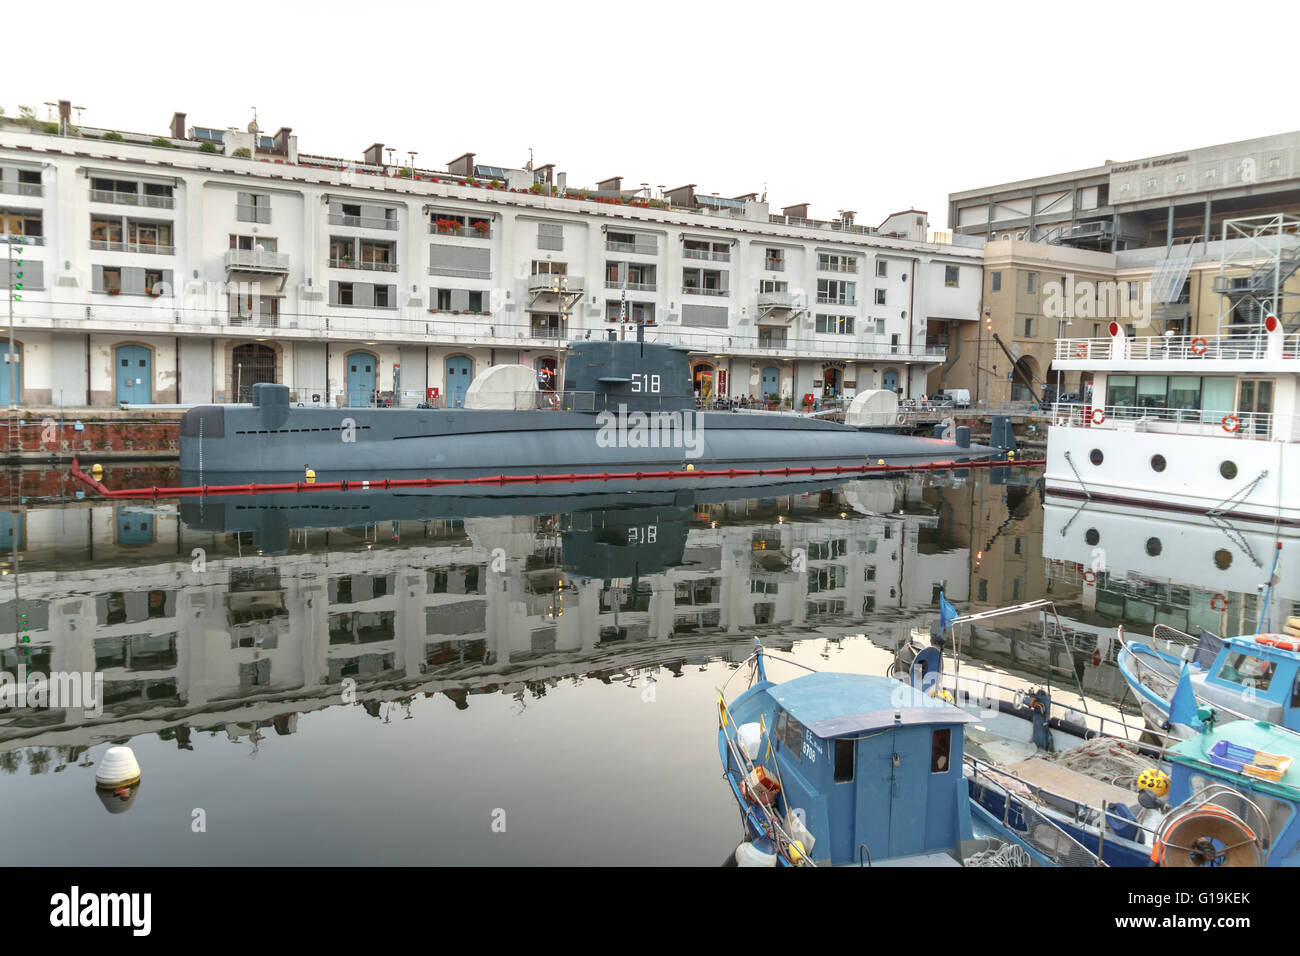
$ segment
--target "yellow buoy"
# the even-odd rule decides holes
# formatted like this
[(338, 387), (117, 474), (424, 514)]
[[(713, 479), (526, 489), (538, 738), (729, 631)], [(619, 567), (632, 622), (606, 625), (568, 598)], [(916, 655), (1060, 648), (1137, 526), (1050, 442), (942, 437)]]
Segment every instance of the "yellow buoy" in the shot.
[(1010, 450), (1007, 453), (1007, 460), (1014, 460), (1015, 456), (1015, 452)]
[(691, 472), (695, 471), (694, 470), (694, 465), (692, 464), (687, 464), (686, 469), (686, 471)]
[(884, 465), (885, 463), (883, 459), (879, 459), (878, 461), (878, 465)]
[(91, 471), (92, 477), (98, 480), (103, 476), (103, 466), (97, 463), (92, 466)]
[(305, 483), (315, 483), (316, 479), (316, 474), (314, 470), (309, 467), (305, 470)]
[(1170, 779), (1166, 774), (1156, 768), (1149, 768), (1141, 772), (1137, 781), (1139, 790), (1144, 789), (1149, 789), (1159, 797), (1163, 797), (1168, 794), (1170, 787)]

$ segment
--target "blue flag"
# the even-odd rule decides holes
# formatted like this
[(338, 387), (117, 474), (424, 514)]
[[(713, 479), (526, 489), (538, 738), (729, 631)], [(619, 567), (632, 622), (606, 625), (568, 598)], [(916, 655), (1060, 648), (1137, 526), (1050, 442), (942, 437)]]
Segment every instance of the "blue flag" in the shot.
[(1200, 722), (1197, 716), (1197, 704), (1188, 667), (1184, 664), (1180, 678), (1170, 703), (1170, 723), (1182, 724), (1195, 728), (1199, 726)]
[(958, 616), (958, 614), (955, 609), (948, 601), (941, 590), (939, 597), (940, 605), (940, 627), (941, 633), (945, 632), (950, 628), (952, 623)]

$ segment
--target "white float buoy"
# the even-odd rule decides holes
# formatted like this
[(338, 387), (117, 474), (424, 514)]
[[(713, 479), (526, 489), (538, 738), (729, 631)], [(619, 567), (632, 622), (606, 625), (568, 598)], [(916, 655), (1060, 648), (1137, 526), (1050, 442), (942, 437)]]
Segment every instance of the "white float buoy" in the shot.
[(122, 746), (109, 747), (100, 763), (95, 775), (96, 785), (100, 787), (113, 788), (129, 786), (139, 781), (141, 776), (141, 771), (135, 756), (130, 747)]

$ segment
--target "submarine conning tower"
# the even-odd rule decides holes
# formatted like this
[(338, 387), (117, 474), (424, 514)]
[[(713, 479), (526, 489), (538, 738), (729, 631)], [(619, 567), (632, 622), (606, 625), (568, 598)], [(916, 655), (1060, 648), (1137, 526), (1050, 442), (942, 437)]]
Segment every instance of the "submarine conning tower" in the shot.
[[(638, 326), (638, 341), (601, 340), (573, 342), (568, 345), (564, 368), (563, 389), (574, 410), (618, 411), (621, 405), (629, 411), (694, 411), (695, 405), (687, 348), (643, 342)], [(590, 406), (578, 397), (590, 392), (594, 399)]]

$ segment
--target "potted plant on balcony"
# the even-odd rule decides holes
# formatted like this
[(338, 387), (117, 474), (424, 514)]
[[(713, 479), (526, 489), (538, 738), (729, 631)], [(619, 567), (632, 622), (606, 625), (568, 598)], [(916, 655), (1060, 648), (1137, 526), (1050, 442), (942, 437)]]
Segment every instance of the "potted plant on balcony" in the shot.
[(486, 235), (490, 230), (490, 225), (488, 222), (480, 220), (473, 223), (473, 228), (482, 236)]
[(112, 287), (105, 290), (110, 296), (115, 296), (120, 294), (120, 289), (116, 287)]
[(461, 228), (461, 224), (458, 220), (446, 218), (440, 218), (435, 221), (435, 224), (440, 233), (450, 233)]

